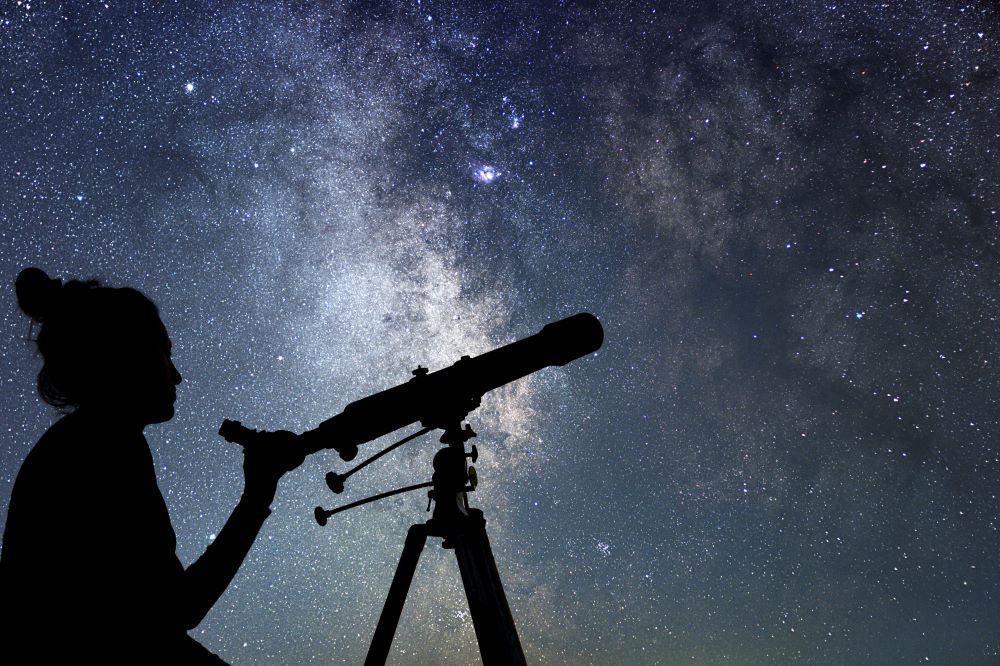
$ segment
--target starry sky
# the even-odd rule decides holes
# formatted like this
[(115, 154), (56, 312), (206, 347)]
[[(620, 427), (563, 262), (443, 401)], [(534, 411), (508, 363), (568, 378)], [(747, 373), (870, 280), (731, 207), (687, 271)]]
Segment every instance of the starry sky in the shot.
[[(366, 395), (406, 381), (417, 364), (436, 369), (536, 332), (546, 323), (584, 310), (598, 315), (606, 331), (602, 351), (561, 368), (550, 368), (493, 392), (468, 420), (478, 433), (480, 487), (471, 499), (483, 512), (528, 662), (552, 664), (995, 663), (1000, 659), (1000, 517), (998, 211), (1000, 207), (1000, 15), (991, 2), (795, 1), (579, 4), (563, 2), (61, 2), (8, 0), (0, 10), (0, 452), (0, 522), (5, 520), (13, 478), (32, 445), (58, 415), (33, 393), (38, 360), (11, 284), (22, 266), (141, 289), (159, 305), (183, 376), (175, 419), (146, 431), (184, 564), (195, 560), (219, 531), (242, 489), (241, 451), (215, 434), (224, 417), (258, 428), (305, 431)], [(409, 525), (426, 520), (426, 496), (416, 492), (335, 516), (321, 529), (311, 511), (429, 479), (436, 440), (427, 435), (351, 478), (344, 496), (330, 494), (322, 476), (347, 467), (333, 451), (318, 453), (283, 480), (272, 514), (232, 586), (192, 635), (232, 664), (361, 663)], [(454, 556), (429, 541), (393, 646), (392, 664), (471, 664), (480, 659)]]

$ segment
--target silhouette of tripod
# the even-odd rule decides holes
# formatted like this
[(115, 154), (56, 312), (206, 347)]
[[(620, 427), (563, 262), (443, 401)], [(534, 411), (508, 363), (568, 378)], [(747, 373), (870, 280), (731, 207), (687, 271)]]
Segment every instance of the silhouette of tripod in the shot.
[(465, 442), (476, 435), (468, 425), (463, 430), (458, 420), (447, 427), (440, 441), (448, 445), (436, 454), (433, 461), (432, 489), (427, 496), (436, 503), (431, 519), (410, 528), (365, 661), (366, 666), (379, 666), (385, 664), (420, 555), (429, 536), (444, 538), (443, 548), (455, 550), (484, 666), (525, 664), (525, 658), (497, 569), (485, 527), (486, 522), (482, 511), (468, 507), (467, 492), (475, 489), (477, 482), (475, 469), (467, 466), (467, 457), (475, 463), (478, 453), (474, 445), (471, 452), (465, 451)]

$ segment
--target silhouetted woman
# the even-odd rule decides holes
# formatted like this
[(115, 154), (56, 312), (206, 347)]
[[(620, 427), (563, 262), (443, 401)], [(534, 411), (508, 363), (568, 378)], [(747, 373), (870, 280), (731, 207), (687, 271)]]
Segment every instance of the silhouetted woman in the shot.
[(303, 461), (283, 437), (294, 438), (290, 433), (276, 434), (275, 445), (246, 451), (244, 462), (244, 494), (216, 539), (196, 562), (185, 570), (175, 554), (176, 538), (155, 475), (144, 427), (171, 419), (180, 376), (171, 359), (171, 342), (154, 304), (137, 290), (102, 287), (98, 282), (58, 282), (36, 268), (22, 270), (15, 284), (21, 310), (42, 324), (36, 340), (44, 364), (37, 378), (41, 396), (52, 405), (73, 410), (50, 428), (28, 454), (13, 487), (0, 558), (0, 593), (3, 663), (131, 663), (224, 664), (185, 633), (199, 624), (231, 581), (268, 516), (280, 476)]

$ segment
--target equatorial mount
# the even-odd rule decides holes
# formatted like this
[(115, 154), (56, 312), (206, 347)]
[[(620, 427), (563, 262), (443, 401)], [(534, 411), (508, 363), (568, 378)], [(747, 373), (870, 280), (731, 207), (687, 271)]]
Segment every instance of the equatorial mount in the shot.
[[(473, 445), (470, 452), (465, 450), (464, 443), (477, 435), (468, 424), (462, 425), (460, 420), (446, 427), (439, 441), (448, 445), (434, 456), (432, 481), (404, 487), (381, 493), (332, 509), (315, 508), (314, 515), (319, 526), (325, 526), (330, 516), (360, 506), (403, 493), (429, 487), (435, 488), (429, 492), (428, 512), (432, 501), (442, 498), (448, 503), (452, 495), (461, 499), (461, 503), (467, 510), (468, 506), (467, 492), (474, 491), (478, 483), (478, 475), (474, 467), (466, 465), (466, 458), (474, 462), (478, 459), (478, 449)], [(432, 428), (426, 427), (398, 441), (372, 456), (345, 473), (328, 472), (325, 478), (329, 488), (338, 495), (344, 491), (344, 481), (358, 471), (404, 444), (430, 432)]]
[[(476, 489), (479, 480), (475, 468), (467, 464), (478, 460), (478, 449), (474, 446), (466, 451), (466, 443), (477, 435), (460, 417), (445, 423), (440, 441), (444, 446), (434, 455), (432, 482), (412, 485), (376, 495), (331, 510), (315, 507), (315, 517), (320, 526), (325, 525), (331, 515), (397, 494), (428, 487), (428, 512), (434, 506), (432, 517), (428, 521), (411, 526), (366, 658), (366, 666), (384, 665), (386, 661), (419, 558), (429, 536), (443, 538), (442, 547), (455, 550), (483, 661), (486, 666), (526, 663), (485, 528), (486, 521), (481, 510), (469, 508), (468, 493)], [(393, 444), (346, 473), (327, 477), (328, 485), (337, 493), (343, 491), (343, 480), (381, 456), (431, 430), (427, 427)]]

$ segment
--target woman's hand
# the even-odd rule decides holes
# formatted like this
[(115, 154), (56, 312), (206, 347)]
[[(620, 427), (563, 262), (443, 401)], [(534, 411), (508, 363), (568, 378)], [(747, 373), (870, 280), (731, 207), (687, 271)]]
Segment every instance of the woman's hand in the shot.
[(244, 445), (244, 464), (245, 486), (244, 495), (263, 502), (268, 505), (272, 502), (280, 479), (285, 473), (296, 468), (304, 461), (305, 453), (299, 441), (299, 436), (291, 432), (282, 430), (273, 432), (257, 432), (253, 442)]

